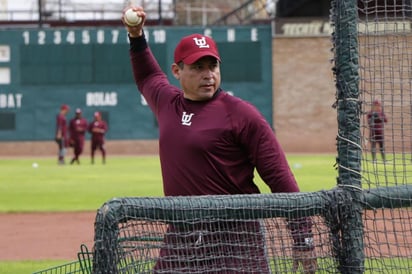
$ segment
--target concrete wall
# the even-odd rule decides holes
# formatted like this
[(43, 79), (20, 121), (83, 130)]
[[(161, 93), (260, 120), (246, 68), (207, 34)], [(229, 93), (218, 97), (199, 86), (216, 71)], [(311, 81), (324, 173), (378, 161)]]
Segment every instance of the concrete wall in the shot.
[(331, 50), (332, 46), (329, 36), (319, 38), (280, 38), (274, 39), (273, 46), (274, 124), (278, 138), (287, 152), (336, 152), (337, 118), (336, 110), (332, 108), (335, 98), (335, 88), (331, 60), (333, 56)]

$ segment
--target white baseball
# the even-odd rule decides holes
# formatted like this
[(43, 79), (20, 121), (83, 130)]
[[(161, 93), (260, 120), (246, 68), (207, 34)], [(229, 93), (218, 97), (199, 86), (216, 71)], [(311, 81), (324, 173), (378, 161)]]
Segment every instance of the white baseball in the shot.
[(137, 13), (130, 8), (131, 9), (126, 10), (125, 15), (124, 13), (124, 18), (127, 25), (132, 26), (136, 26), (141, 23), (142, 19), (141, 17), (137, 15)]

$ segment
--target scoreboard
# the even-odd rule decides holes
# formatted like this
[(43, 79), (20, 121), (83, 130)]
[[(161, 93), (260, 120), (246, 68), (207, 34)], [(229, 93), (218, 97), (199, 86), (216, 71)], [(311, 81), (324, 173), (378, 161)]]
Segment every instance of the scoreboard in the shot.
[[(129, 57), (129, 44), (126, 30), (121, 27), (111, 27), (69, 28), (3, 29), (0, 33), (0, 141), (25, 141), (50, 140), (54, 138), (55, 120), (61, 104), (67, 104), (72, 108), (67, 116), (68, 121), (73, 118), (75, 108), (81, 108), (85, 118), (91, 121), (95, 111), (100, 111), (109, 125), (107, 139), (117, 140), (136, 139), (156, 139), (158, 136), (156, 120), (134, 83)], [(222, 60), (221, 71), (223, 89), (254, 104), (272, 125), (272, 31), (269, 25), (202, 28), (190, 27), (146, 27), (145, 34), (150, 46), (160, 65), (172, 84), (179, 85), (170, 72), (174, 48), (182, 37), (194, 33), (200, 33), (213, 37), (217, 43)]]

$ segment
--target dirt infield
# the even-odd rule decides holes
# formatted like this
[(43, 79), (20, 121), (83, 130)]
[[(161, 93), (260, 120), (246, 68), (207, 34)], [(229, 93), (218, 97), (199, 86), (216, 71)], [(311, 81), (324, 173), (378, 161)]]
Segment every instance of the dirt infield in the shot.
[[(68, 213), (32, 213), (0, 214), (0, 242), (4, 248), (0, 248), (0, 260), (33, 260), (52, 259), (75, 260), (81, 244), (85, 244), (91, 249), (93, 245), (95, 212), (70, 212)], [(391, 257), (394, 251), (397, 255), (407, 256), (411, 255), (408, 247), (412, 244), (410, 237), (407, 234), (403, 233), (401, 228), (409, 226), (409, 219), (404, 217), (410, 215), (410, 209), (400, 209), (395, 211), (385, 210), (375, 212), (371, 211), (367, 211), (364, 218), (365, 232), (365, 242), (366, 252), (368, 256), (384, 256)], [(385, 222), (392, 223), (391, 217), (402, 223), (394, 227), (386, 227)], [(378, 254), (375, 254), (377, 245), (380, 246)], [(389, 246), (396, 247), (395, 250), (391, 250)], [(405, 246), (401, 246), (397, 243), (405, 243)]]
[(28, 260), (59, 259), (70, 260), (75, 259), (79, 250), (80, 244), (85, 243), (90, 249), (93, 245), (95, 212), (73, 212), (71, 213), (30, 213), (0, 214), (0, 242), (3, 248), (0, 248), (0, 260)]

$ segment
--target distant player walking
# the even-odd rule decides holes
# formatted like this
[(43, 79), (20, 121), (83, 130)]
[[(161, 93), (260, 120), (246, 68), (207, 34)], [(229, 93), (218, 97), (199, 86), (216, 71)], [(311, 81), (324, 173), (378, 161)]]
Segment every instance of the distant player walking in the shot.
[(380, 101), (374, 99), (371, 111), (367, 112), (367, 119), (369, 127), (370, 133), (370, 139), (372, 158), (373, 161), (376, 161), (376, 147), (378, 144), (380, 151), (383, 162), (385, 160), (384, 133), (384, 125), (387, 121), (387, 118), (385, 114), (382, 109)]
[(70, 120), (69, 124), (70, 140), (70, 146), (72, 146), (73, 147), (74, 155), (70, 163), (71, 165), (75, 162), (80, 165), (79, 157), (83, 151), (85, 140), (85, 134), (88, 129), (88, 123), (86, 119), (82, 117), (82, 113), (81, 109), (77, 108), (75, 113), (75, 117), (74, 118)]
[(103, 120), (100, 113), (95, 111), (94, 115), (94, 119), (89, 125), (88, 130), (91, 134), (91, 163), (94, 164), (95, 151), (98, 149), (101, 151), (102, 155), (102, 163), (105, 164), (106, 160), (106, 151), (104, 147), (105, 139), (105, 135), (108, 129), (107, 123)]
[(58, 164), (60, 165), (64, 165), (65, 163), (65, 159), (66, 148), (68, 144), (67, 131), (67, 125), (66, 114), (67, 114), (69, 110), (69, 106), (65, 104), (61, 106), (60, 111), (56, 117), (56, 123), (55, 140), (58, 145)]

